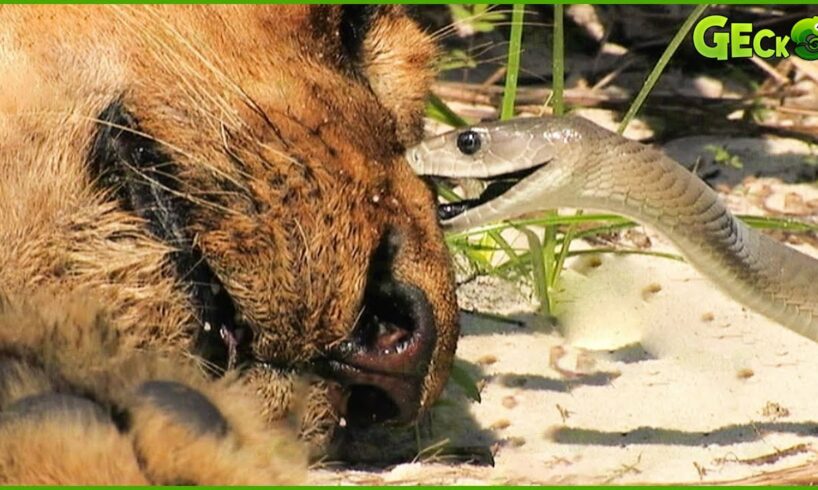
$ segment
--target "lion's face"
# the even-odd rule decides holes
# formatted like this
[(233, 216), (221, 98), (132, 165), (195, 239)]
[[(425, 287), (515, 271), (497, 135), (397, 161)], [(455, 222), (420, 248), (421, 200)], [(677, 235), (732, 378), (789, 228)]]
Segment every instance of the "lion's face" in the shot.
[[(421, 136), (421, 119), (434, 53), (430, 40), (396, 7), (277, 6), (76, 9), (63, 15), (62, 54), (41, 54), (66, 72), (58, 76), (86, 80), (87, 106), (95, 109), (87, 156), (92, 185), (144, 220), (152, 236), (173, 248), (167, 259), (194, 313), (193, 349), (211, 362), (252, 371), (302, 369), (329, 380), (328, 394), (337, 415), (357, 423), (386, 420), (411, 421), (439, 395), (448, 373), (458, 333), (452, 276), (430, 189), (411, 172), (403, 157), (404, 148)], [(92, 73), (104, 69), (109, 77)]]

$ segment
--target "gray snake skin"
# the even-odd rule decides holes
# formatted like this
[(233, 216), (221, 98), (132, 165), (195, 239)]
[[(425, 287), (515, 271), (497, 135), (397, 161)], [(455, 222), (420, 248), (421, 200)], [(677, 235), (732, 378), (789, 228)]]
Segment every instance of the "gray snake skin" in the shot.
[[(417, 174), (456, 178), (490, 178), (524, 170), (534, 170), (505, 193), (442, 222), (447, 229), (461, 230), (535, 211), (559, 207), (589, 208), (617, 213), (654, 228), (668, 238), (694, 267), (734, 299), (805, 337), (818, 341), (818, 261), (751, 229), (732, 215), (711, 188), (679, 164), (653, 148), (628, 140), (581, 118), (568, 116), (514, 119), (510, 121), (477, 125), (432, 138), (407, 151), (407, 159)], [(479, 135), (479, 149), (468, 155), (459, 149), (458, 136), (469, 130)]]

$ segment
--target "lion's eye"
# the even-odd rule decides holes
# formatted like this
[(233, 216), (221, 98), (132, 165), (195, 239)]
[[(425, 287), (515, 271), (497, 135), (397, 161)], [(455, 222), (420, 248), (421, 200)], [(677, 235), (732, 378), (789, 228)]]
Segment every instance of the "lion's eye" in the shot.
[(476, 132), (472, 130), (468, 130), (458, 134), (456, 143), (460, 152), (466, 155), (474, 155), (481, 147), (481, 136)]

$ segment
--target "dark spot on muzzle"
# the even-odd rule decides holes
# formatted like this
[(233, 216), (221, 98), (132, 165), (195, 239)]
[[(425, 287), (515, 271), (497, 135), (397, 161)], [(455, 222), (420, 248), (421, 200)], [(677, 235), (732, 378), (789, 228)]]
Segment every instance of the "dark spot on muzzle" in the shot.
[(384, 422), (400, 424), (413, 422), (418, 415), (423, 394), (423, 385), (437, 338), (433, 309), (426, 295), (421, 289), (395, 279), (392, 268), (401, 241), (396, 233), (390, 231), (384, 238), (372, 257), (361, 314), (350, 337), (327, 353), (326, 358), (317, 363), (318, 374), (337, 382), (331, 389), (330, 398), (337, 412), (350, 425), (359, 427)]

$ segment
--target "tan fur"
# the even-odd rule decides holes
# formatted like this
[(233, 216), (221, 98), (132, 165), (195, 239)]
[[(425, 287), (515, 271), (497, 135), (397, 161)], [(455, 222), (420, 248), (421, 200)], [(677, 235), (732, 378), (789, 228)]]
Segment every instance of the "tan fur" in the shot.
[[(142, 477), (153, 483), (249, 484), (295, 483), (301, 480), (304, 454), (291, 443), (293, 434), (284, 427), (274, 428), (265, 423), (257, 409), (257, 402), (244, 390), (240, 380), (225, 378), (217, 382), (207, 381), (192, 360), (125, 348), (116, 333), (93, 304), (80, 298), (53, 299), (38, 297), (15, 306), (5, 305), (0, 316), (0, 344), (6, 348), (5, 356), (17, 360), (0, 367), (5, 382), (0, 393), (0, 407), (6, 407), (22, 397), (51, 389), (55, 392), (93, 394), (96, 401), (115, 406), (132, 408), (131, 430), (126, 434), (119, 434), (111, 425), (93, 424), (68, 415), (19, 423), (0, 411), (0, 448), (9, 448), (0, 452), (0, 481), (8, 483), (140, 483)], [(224, 440), (194, 434), (164, 414), (134, 400), (134, 388), (152, 379), (177, 381), (204, 393), (226, 418), (232, 430)], [(143, 472), (130, 469), (138, 455)]]
[[(68, 423), (57, 439), (88, 433), (88, 459), (101, 462), (97, 473), (65, 460), (65, 468), (38, 474), (33, 460), (13, 460), (8, 454), (30, 451), (16, 438), (35, 426), (0, 424), (0, 477), (10, 482), (53, 483), (195, 482), (208, 483), (290, 483), (298, 479), (299, 452), (277, 443), (282, 437), (270, 428), (272, 421), (301, 406), (302, 436), (316, 443), (326, 442), (337, 417), (327, 403), (323, 383), (312, 381), (310, 394), (293, 395), (299, 377), (250, 368), (243, 377), (209, 381), (187, 351), (198, 326), (190, 301), (169, 258), (173, 247), (155, 237), (143, 222), (93, 182), (86, 163), (102, 110), (118, 100), (137, 118), (142, 133), (162, 146), (178, 167), (179, 195), (192, 206), (188, 231), (236, 303), (241, 318), (254, 329), (253, 356), (294, 366), (312, 359), (348, 336), (359, 316), (370, 257), (389, 229), (400, 235), (402, 244), (392, 270), (397, 279), (422, 289), (433, 307), (438, 336), (421, 399), (422, 408), (429, 407), (445, 384), (457, 338), (456, 309), (449, 260), (435, 216), (433, 195), (402, 160), (403, 148), (420, 138), (422, 111), (435, 53), (430, 40), (396, 7), (385, 7), (374, 19), (355, 67), (345, 56), (339, 38), (340, 7), (332, 6), (0, 6), (0, 257), (0, 297), (5, 298), (0, 320), (0, 358), (9, 368), (0, 370), (0, 408), (33, 393), (51, 390), (90, 394), (104, 406), (131, 407), (134, 387), (149, 379), (175, 379), (206, 394), (236, 428), (223, 442), (187, 434), (159, 414), (147, 415), (134, 408), (134, 426), (127, 436), (110, 433), (110, 427), (81, 427)], [(129, 449), (149, 457), (138, 472), (125, 463)], [(58, 424), (31, 438), (34, 447), (59, 428)], [(101, 459), (91, 455), (109, 445), (111, 452)]]
[[(50, 420), (38, 420), (0, 426), (0, 450), (4, 456), (0, 458), (0, 483), (20, 485), (55, 485), (81, 482), (88, 485), (118, 484), (123, 485), (144, 485), (149, 483), (139, 470), (132, 446), (113, 427), (87, 424), (81, 421), (62, 418)], [(33, 457), (36, 453), (36, 465)]]

